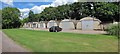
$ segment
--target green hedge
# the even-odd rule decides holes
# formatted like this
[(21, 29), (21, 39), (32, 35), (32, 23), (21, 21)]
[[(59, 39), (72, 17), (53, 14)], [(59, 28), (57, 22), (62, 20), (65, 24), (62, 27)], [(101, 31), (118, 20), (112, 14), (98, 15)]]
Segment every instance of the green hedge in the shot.
[(110, 24), (107, 28), (106, 30), (108, 34), (117, 36), (118, 38), (120, 35), (120, 23), (116, 24)]

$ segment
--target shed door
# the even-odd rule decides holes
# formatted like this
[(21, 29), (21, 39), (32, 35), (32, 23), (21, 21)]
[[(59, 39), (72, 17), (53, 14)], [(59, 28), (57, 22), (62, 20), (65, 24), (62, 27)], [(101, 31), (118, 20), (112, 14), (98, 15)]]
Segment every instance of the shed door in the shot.
[(93, 20), (83, 20), (82, 23), (82, 30), (93, 30)]
[(40, 28), (45, 28), (45, 23), (41, 23), (40, 26)]
[(33, 24), (33, 28), (36, 28), (36, 24)]

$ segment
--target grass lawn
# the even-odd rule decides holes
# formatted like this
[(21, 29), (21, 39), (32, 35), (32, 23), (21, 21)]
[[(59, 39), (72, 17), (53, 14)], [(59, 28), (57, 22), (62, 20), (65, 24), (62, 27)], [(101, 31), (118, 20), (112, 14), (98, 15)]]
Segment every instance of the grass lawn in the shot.
[(100, 35), (86, 34), (81, 34), (69, 33), (65, 33), (61, 32), (55, 33), (44, 31), (36, 31), (32, 30), (18, 29), (6, 29), (2, 31), (15, 41), (25, 47), (33, 51), (34, 52), (118, 52), (118, 41), (117, 37), (113, 36), (104, 35)]

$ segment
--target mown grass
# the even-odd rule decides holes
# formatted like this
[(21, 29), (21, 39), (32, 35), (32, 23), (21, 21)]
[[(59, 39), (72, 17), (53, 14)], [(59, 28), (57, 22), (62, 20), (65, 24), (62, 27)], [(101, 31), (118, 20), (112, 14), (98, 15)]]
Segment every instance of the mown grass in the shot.
[(85, 34), (81, 34), (69, 33), (65, 33), (61, 32), (55, 33), (44, 31), (27, 30), (23, 29), (5, 29), (2, 31), (6, 34), (16, 42), (27, 48), (31, 49), (34, 52), (118, 52), (118, 41), (117, 37), (113, 36), (105, 35), (101, 35)]

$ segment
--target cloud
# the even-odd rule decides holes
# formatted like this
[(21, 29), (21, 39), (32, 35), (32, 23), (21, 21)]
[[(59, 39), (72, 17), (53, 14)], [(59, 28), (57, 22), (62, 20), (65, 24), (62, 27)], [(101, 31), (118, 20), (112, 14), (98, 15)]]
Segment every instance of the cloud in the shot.
[(35, 6), (32, 8), (30, 9), (35, 13), (40, 13), (41, 9), (41, 7)]
[(21, 18), (20, 19), (28, 17), (28, 16), (30, 9), (28, 8), (21, 9), (17, 8), (20, 10), (21, 14)]
[[(78, 2), (78, 0), (56, 0), (54, 1), (50, 4), (47, 5), (35, 6), (30, 9), (28, 8), (20, 9), (19, 10), (23, 13), (25, 13), (23, 15), (27, 13), (29, 13), (30, 10), (31, 10), (36, 14), (41, 13), (46, 7), (50, 7), (50, 6), (52, 7), (56, 7), (62, 5), (68, 4), (76, 2)], [(47, 1), (49, 0), (45, 0)]]
[(51, 6), (56, 7), (62, 5), (68, 4), (71, 3), (78, 2), (78, 0), (55, 0), (51, 5)]
[(32, 9), (34, 13), (40, 13), (47, 7), (51, 7), (49, 6), (53, 7), (56, 7), (62, 5), (63, 5), (71, 3), (78, 2), (78, 0), (70, 0), (72, 1), (68, 0), (56, 0), (54, 1), (50, 4), (47, 5), (35, 6), (32, 8), (30, 9)]
[(29, 12), (31, 10), (29, 8), (26, 8), (22, 9), (18, 9), (22, 12)]
[(13, 0), (0, 0), (2, 2), (11, 6), (13, 6)]
[(35, 14), (40, 13), (47, 7), (51, 6), (49, 5), (42, 5), (40, 6), (35, 6), (32, 8), (31, 9)]

